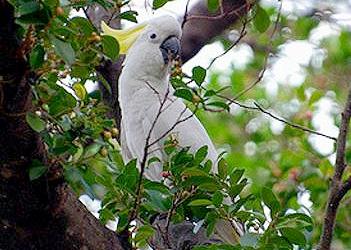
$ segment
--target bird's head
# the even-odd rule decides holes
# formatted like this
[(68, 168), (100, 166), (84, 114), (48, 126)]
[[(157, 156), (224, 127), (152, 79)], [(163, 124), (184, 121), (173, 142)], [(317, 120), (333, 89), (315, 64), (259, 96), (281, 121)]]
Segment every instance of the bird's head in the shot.
[(181, 28), (179, 23), (173, 16), (161, 16), (140, 24), (128, 29), (122, 30), (116, 30), (109, 27), (103, 22), (101, 28), (102, 26), (103, 35), (108, 35), (114, 37), (119, 42), (120, 48), (120, 54), (126, 54), (126, 59), (125, 66), (133, 65), (133, 68), (138, 68), (139, 72), (142, 71), (146, 74), (160, 74), (169, 69), (170, 62), (178, 56), (180, 52), (180, 48)]

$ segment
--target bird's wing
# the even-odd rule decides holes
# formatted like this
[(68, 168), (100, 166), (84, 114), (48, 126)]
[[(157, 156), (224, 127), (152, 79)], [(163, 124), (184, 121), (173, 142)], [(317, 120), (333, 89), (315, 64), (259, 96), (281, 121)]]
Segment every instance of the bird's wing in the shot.
[[(165, 103), (155, 125), (152, 134), (155, 142), (156, 140), (159, 147), (163, 148), (164, 142), (169, 136), (164, 137), (165, 134), (169, 135), (171, 134), (175, 136), (179, 143), (179, 146), (184, 147), (189, 146), (191, 151), (195, 152), (204, 145), (208, 145), (208, 158), (214, 162), (217, 160), (217, 153), (213, 144), (208, 135), (206, 130), (198, 119), (185, 105), (180, 98), (171, 96)], [(155, 120), (154, 108), (151, 108), (146, 115), (148, 117), (153, 117)]]

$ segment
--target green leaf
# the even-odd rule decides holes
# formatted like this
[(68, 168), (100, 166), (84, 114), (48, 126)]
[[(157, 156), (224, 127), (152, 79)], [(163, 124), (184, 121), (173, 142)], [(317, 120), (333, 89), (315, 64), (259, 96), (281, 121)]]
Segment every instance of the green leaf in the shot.
[(150, 180), (145, 180), (143, 184), (143, 186), (145, 190), (153, 190), (158, 191), (164, 194), (169, 195), (171, 194), (168, 188), (168, 187), (163, 184), (159, 182), (149, 181)]
[(193, 168), (186, 168), (182, 173), (182, 175), (189, 176), (187, 177), (192, 176), (210, 176), (207, 173), (200, 169), (196, 167), (191, 167)]
[(195, 153), (194, 164), (201, 164), (202, 162), (206, 157), (208, 153), (208, 146), (206, 145), (204, 146), (203, 146)]
[(84, 86), (80, 83), (74, 83), (72, 87), (76, 95), (80, 100), (84, 100), (86, 98), (87, 92)]
[(218, 166), (218, 173), (221, 178), (224, 179), (227, 177), (228, 173), (228, 166), (226, 160), (223, 158), (219, 161)]
[(203, 172), (204, 171), (208, 173), (211, 171), (213, 164), (211, 160), (207, 160), (203, 166), (202, 170), (203, 168)]
[(254, 25), (257, 30), (261, 33), (265, 32), (267, 30), (271, 23), (270, 18), (268, 14), (260, 5), (256, 5), (256, 14), (254, 18)]
[(233, 185), (230, 187), (229, 192), (228, 192), (230, 196), (234, 198), (235, 197), (242, 191), (247, 184), (247, 179), (243, 179), (239, 184)]
[(156, 157), (153, 157), (149, 159), (148, 158), (147, 166), (148, 166), (153, 163), (157, 162), (161, 162), (161, 161), (158, 157), (154, 156)]
[(143, 225), (138, 229), (134, 239), (137, 243), (137, 246), (141, 248), (146, 246), (149, 239), (154, 235), (155, 231), (150, 225)]
[(166, 196), (165, 198), (165, 194), (161, 192), (154, 190), (148, 190), (144, 191), (148, 194), (148, 198), (147, 201), (148, 205), (152, 207), (152, 209), (158, 212), (162, 212), (162, 213), (166, 212), (171, 208), (172, 204), (171, 198), (170, 196)]
[(209, 89), (211, 90), (207, 90), (204, 95), (204, 97), (208, 97), (216, 95), (216, 91)]
[(206, 235), (209, 237), (213, 232), (215, 228), (216, 221), (218, 218), (218, 214), (212, 211), (210, 212), (208, 212), (205, 219), (207, 224)]
[(93, 156), (97, 154), (101, 148), (102, 146), (100, 144), (96, 143), (93, 143), (91, 144), (85, 148), (84, 153), (84, 158), (88, 158)]
[(192, 101), (193, 95), (191, 91), (192, 90), (190, 90), (186, 88), (179, 88), (175, 90), (174, 95), (175, 96), (182, 98), (188, 101)]
[(136, 190), (136, 185), (138, 180), (139, 174), (137, 167), (136, 168), (137, 160), (135, 159), (133, 159), (126, 164), (122, 172), (118, 177), (115, 182), (121, 187), (129, 191), (129, 192), (134, 194)]
[(115, 219), (114, 215), (111, 210), (110, 210), (106, 208), (99, 210), (99, 220), (104, 224), (106, 224), (108, 220), (113, 220)]
[(219, 0), (207, 0), (208, 4), (208, 9), (210, 12), (214, 12), (218, 10), (219, 4)]
[(99, 80), (103, 87), (107, 90), (109, 94), (112, 94), (112, 90), (110, 85), (107, 81), (103, 76), (99, 74), (98, 77)]
[(299, 229), (302, 228), (304, 228), (309, 231), (312, 231), (313, 227), (313, 223), (312, 218), (305, 214), (301, 213), (292, 213), (294, 214), (289, 214), (282, 217), (277, 221), (277, 227), (286, 227), (287, 225), (291, 226), (292, 224), (296, 224)]
[(230, 109), (228, 104), (224, 102), (218, 101), (214, 101), (216, 102), (211, 102), (206, 105), (211, 106), (212, 106), (220, 108), (228, 111), (228, 113)]
[(138, 12), (129, 10), (119, 14), (118, 16), (119, 18), (127, 20), (133, 22), (137, 23), (137, 21), (136, 17), (138, 14)]
[(50, 39), (54, 47), (55, 52), (68, 64), (70, 65), (74, 63), (75, 59), (75, 51), (73, 50), (72, 45), (68, 42), (63, 41), (53, 36), (50, 36)]
[(166, 4), (169, 0), (154, 0), (153, 3), (153, 9), (157, 9), (161, 7)]
[(44, 57), (45, 53), (44, 48), (40, 45), (39, 44), (31, 51), (29, 61), (32, 69), (37, 69), (41, 67), (44, 61)]
[(224, 197), (222, 193), (219, 191), (217, 191), (213, 194), (212, 199), (212, 203), (217, 207), (219, 207), (223, 201)]
[(43, 3), (50, 8), (53, 9), (59, 5), (59, 0), (44, 0)]
[(296, 229), (295, 228), (285, 227), (286, 228), (281, 228), (280, 231), (283, 237), (285, 237), (290, 243), (301, 246), (305, 246), (306, 244), (306, 239), (303, 233)]
[(26, 115), (26, 120), (30, 127), (35, 131), (39, 133), (40, 132), (45, 129), (45, 125), (46, 125), (45, 121), (44, 121), (39, 117), (35, 114), (31, 112), (28, 112)]
[(17, 11), (20, 16), (30, 14), (35, 12), (39, 10), (40, 9), (40, 5), (39, 2), (35, 1), (30, 1), (22, 4), (18, 7)]
[(272, 191), (272, 190), (266, 187), (263, 187), (261, 194), (262, 199), (265, 204), (266, 205), (270, 208), (272, 216), (272, 217), (279, 212), (280, 207), (281, 208), (280, 204), (278, 200)]
[(181, 183), (180, 184), (181, 187), (188, 188), (195, 185), (200, 185), (204, 184), (208, 185), (210, 184), (217, 187), (216, 191), (217, 190), (221, 187), (220, 183), (216, 181), (216, 179), (207, 175), (208, 176), (204, 176), (203, 175), (199, 176), (191, 176)]
[(60, 88), (52, 98), (51, 98), (49, 104), (48, 102), (49, 107), (49, 111), (51, 115), (56, 116), (62, 115), (62, 114), (70, 112), (76, 105), (76, 100), (72, 95), (62, 88), (60, 86)]
[(233, 171), (230, 175), (230, 181), (232, 185), (233, 185), (239, 182), (239, 181), (242, 177), (244, 173), (244, 170), (242, 169), (237, 169)]
[(203, 183), (198, 185), (198, 188), (201, 190), (208, 192), (214, 192), (218, 190), (219, 188), (218, 184), (217, 184), (213, 182), (209, 182), (207, 183)]
[(197, 199), (192, 201), (187, 205), (190, 206), (205, 206), (212, 205), (212, 201), (211, 201), (207, 199)]
[(47, 170), (47, 167), (43, 165), (41, 161), (37, 160), (33, 160), (29, 169), (29, 177), (31, 181), (32, 181), (38, 178), (44, 174)]
[(204, 68), (200, 66), (197, 66), (192, 69), (192, 78), (195, 82), (197, 85), (201, 86), (201, 85), (204, 81), (206, 77), (206, 69), (204, 69)]
[(113, 60), (115, 60), (118, 58), (119, 54), (119, 45), (117, 41), (114, 37), (106, 35), (105, 35), (103, 36), (102, 37), (102, 41), (103, 53), (108, 57)]
[(109, 9), (113, 8), (114, 6), (110, 1), (104, 0), (95, 0), (94, 2), (98, 3), (100, 5), (106, 9), (106, 10)]
[(309, 216), (305, 214), (301, 213), (292, 213), (294, 214), (289, 214), (284, 217), (289, 220), (295, 219), (296, 220), (303, 221), (309, 224), (313, 224), (312, 218)]
[(30, 24), (39, 25), (46, 25), (49, 21), (51, 17), (50, 12), (48, 8), (40, 8), (35, 10), (35, 8), (34, 6), (32, 10), (30, 6), (30, 8), (23, 10), (26, 12), (31, 12), (31, 13), (23, 15), (19, 16), (21, 17), (16, 18), (16, 23), (17, 23), (23, 26), (25, 25), (25, 26)]
[(124, 211), (123, 211), (117, 214), (118, 218), (119, 218), (117, 227), (117, 231), (120, 232), (124, 230), (125, 230), (125, 228), (128, 224), (128, 220), (130, 212), (131, 211), (126, 210)]
[(70, 21), (70, 23), (80, 30), (85, 36), (90, 36), (92, 32), (96, 31), (95, 30), (93, 26), (91, 24), (87, 19), (82, 17), (76, 16), (77, 17), (73, 17)]
[(230, 209), (230, 213), (233, 215), (235, 215), (245, 203), (251, 200), (254, 200), (255, 199), (254, 195), (251, 194), (246, 197), (242, 198), (241, 198), (232, 205), (231, 205)]
[(91, 73), (89, 67), (80, 65), (75, 65), (71, 67), (70, 77), (75, 78), (85, 79), (89, 78), (89, 77)]

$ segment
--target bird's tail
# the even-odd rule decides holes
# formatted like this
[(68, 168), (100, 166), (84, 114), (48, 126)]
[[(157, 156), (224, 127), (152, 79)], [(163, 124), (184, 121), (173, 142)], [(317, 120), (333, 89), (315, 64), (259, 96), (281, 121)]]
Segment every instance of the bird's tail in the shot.
[(240, 239), (240, 236), (244, 235), (243, 234), (243, 230), (241, 226), (236, 222), (223, 219), (221, 219), (216, 222), (214, 234), (218, 237), (221, 242), (234, 245), (239, 243)]

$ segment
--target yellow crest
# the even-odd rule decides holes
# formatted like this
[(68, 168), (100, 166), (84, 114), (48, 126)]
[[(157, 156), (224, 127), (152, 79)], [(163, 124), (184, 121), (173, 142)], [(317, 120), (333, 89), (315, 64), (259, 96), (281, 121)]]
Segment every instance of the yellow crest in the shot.
[(139, 24), (133, 27), (123, 30), (117, 30), (110, 27), (103, 21), (101, 23), (102, 35), (108, 35), (113, 37), (118, 41), (120, 48), (120, 54), (125, 54), (129, 51), (128, 50), (136, 40), (140, 34), (145, 28), (148, 25), (145, 23)]

